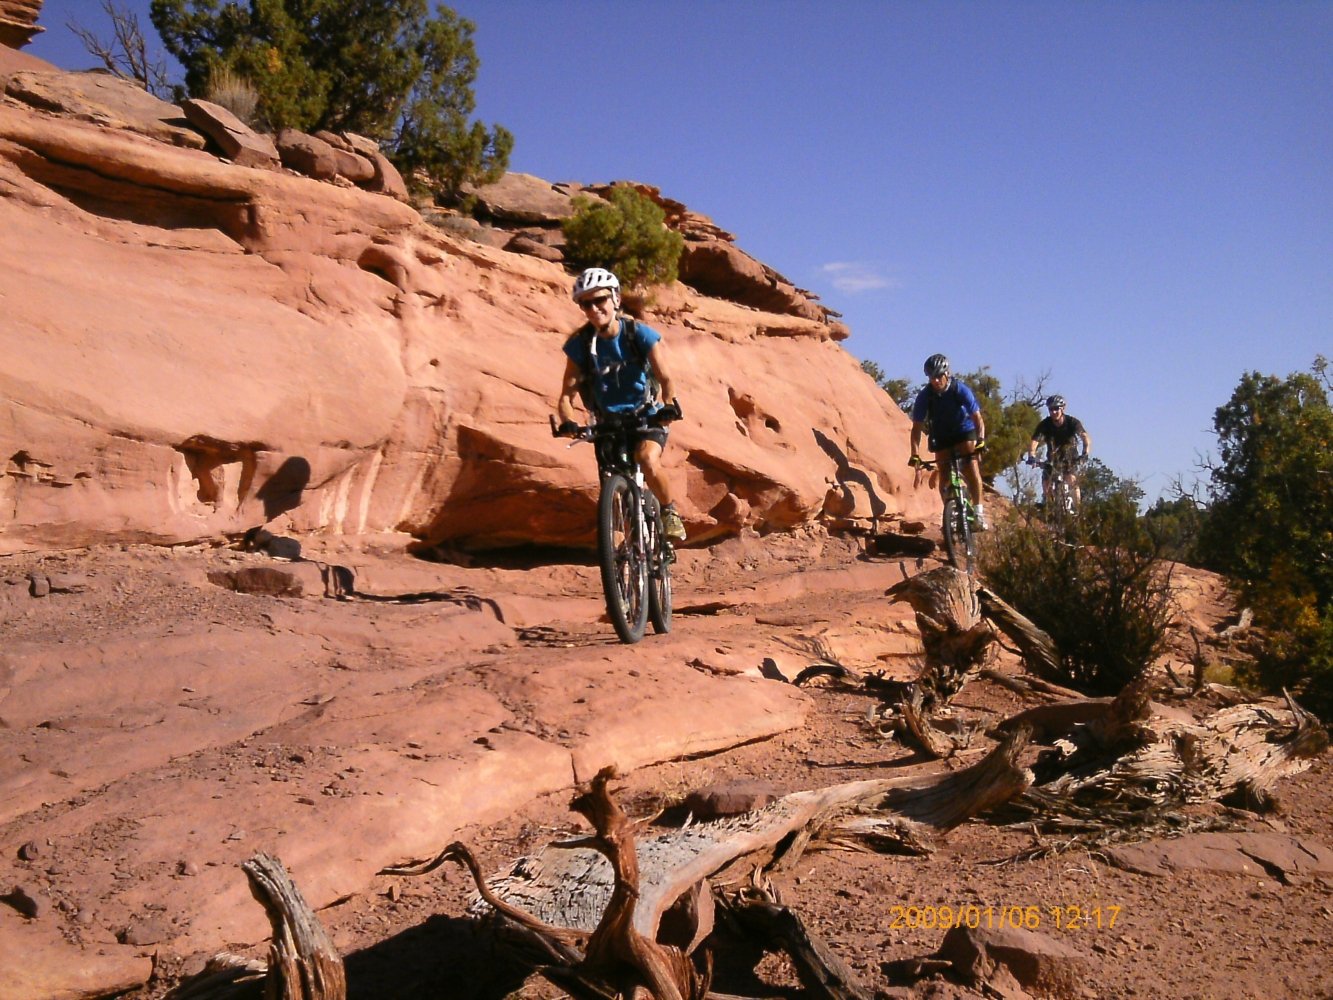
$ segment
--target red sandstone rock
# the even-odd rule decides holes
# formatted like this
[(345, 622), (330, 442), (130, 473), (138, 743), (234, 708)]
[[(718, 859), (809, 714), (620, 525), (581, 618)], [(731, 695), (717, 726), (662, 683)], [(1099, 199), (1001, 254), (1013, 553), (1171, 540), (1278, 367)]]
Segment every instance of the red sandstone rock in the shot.
[(27, 44), (33, 36), (45, 29), (36, 23), (44, 0), (0, 0), (0, 46), (17, 49)]
[(270, 137), (253, 130), (228, 109), (208, 101), (191, 99), (182, 104), (187, 118), (195, 127), (212, 139), (224, 156), (238, 166), (273, 167), (279, 163), (278, 150)]
[[(582, 319), (567, 296), (571, 278), (560, 266), (449, 236), (394, 200), (272, 171), (243, 169), (199, 152), (10, 106), (0, 108), (1, 271), (25, 293), (9, 300), (0, 340), (7, 361), (0, 382), (0, 548), (8, 550), (115, 540), (188, 541), (267, 524), (278, 532), (407, 530), (426, 543), (478, 548), (528, 543), (592, 545), (596, 479), (591, 451), (551, 439), (547, 425), (561, 369), (560, 343)], [(667, 459), (694, 540), (724, 537), (746, 528), (785, 529), (831, 517), (842, 525), (932, 517), (937, 498), (904, 475), (908, 422), (816, 319), (751, 310), (677, 286), (656, 290), (641, 317), (665, 334), (687, 419), (674, 429)]]

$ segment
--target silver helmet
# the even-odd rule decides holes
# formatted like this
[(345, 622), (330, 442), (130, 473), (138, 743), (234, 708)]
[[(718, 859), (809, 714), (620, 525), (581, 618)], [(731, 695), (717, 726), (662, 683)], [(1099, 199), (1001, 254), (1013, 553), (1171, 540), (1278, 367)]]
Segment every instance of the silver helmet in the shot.
[(928, 378), (932, 378), (942, 375), (948, 375), (950, 372), (950, 362), (946, 355), (938, 353), (930, 356), (924, 363), (924, 371)]

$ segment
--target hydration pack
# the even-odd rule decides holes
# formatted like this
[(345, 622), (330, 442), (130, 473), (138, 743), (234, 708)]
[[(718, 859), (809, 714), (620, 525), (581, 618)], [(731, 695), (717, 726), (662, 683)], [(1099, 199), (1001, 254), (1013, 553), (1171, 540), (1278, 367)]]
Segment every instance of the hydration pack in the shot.
[[(644, 404), (656, 402), (660, 395), (660, 384), (653, 370), (650, 358), (645, 353), (638, 334), (636, 319), (624, 315), (621, 341), (626, 351), (626, 361), (642, 365), (646, 375), (646, 382)], [(597, 413), (600, 409), (594, 396), (593, 379), (596, 374), (596, 365), (592, 350), (595, 333), (591, 324), (586, 324), (576, 332), (583, 355), (583, 374), (579, 384), (579, 395), (584, 408), (590, 413)]]

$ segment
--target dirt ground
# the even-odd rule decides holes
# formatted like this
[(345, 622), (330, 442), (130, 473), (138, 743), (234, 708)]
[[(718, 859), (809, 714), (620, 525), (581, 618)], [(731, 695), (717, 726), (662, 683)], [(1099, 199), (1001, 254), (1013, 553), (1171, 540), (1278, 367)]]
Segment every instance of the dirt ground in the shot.
[[(816, 637), (851, 666), (909, 672), (915, 660), (910, 610), (884, 602), (885, 586), (935, 563), (865, 558), (857, 541), (811, 536), (734, 540), (709, 552), (683, 552), (678, 575), (676, 628), (630, 649), (616, 644), (598, 614), (598, 582), (588, 560), (557, 554), (468, 565), (423, 563), (386, 546), (323, 550), (319, 560), (357, 562), (357, 592), (350, 601), (236, 592), (204, 581), (209, 570), (282, 566), (281, 561), (225, 550), (100, 549), (0, 560), (5, 649), (0, 667), (0, 744), (6, 751), (5, 794), (33, 800), (0, 824), (9, 880), (46, 904), (25, 925), (64, 922), (64, 938), (100, 925), (136, 927), (152, 977), (115, 991), (138, 1000), (163, 997), (214, 950), (263, 958), (264, 944), (157, 934), (98, 873), (95, 854), (124, 869), (124, 837), (111, 823), (76, 825), (80, 811), (133, 781), (155, 781), (152, 797), (119, 794), (143, 815), (116, 813), (122, 826), (156, 825), (169, 837), (171, 811), (204, 810), (201, 781), (272, 796), (341, 752), (325, 680), (286, 693), (310, 716), (293, 732), (230, 707), (196, 713), (221, 727), (207, 739), (170, 745), (170, 704), (153, 702), (151, 687), (114, 695), (135, 650), (174, 649), (178, 661), (195, 649), (209, 674), (231, 668), (262, 704), (262, 675), (281, 672), (269, 655), (246, 660), (251, 635), (279, 635), (295, 656), (326, 665), (334, 676), (404, 673), (409, 703), (428, 697), (444, 665), (464, 658), (475, 682), (495, 692), (504, 668), (536, 674), (600, 663), (662, 718), (689, 717), (696, 692), (668, 687), (668, 667), (682, 660), (692, 676), (756, 676), (765, 649), (787, 675), (816, 656), (801, 645)], [(932, 854), (914, 857), (834, 851), (809, 853), (776, 888), (873, 992), (886, 997), (1061, 996), (1213, 998), (1333, 998), (1333, 785), (1327, 753), (1278, 787), (1279, 809), (1264, 816), (1209, 805), (1192, 810), (1195, 826), (1263, 834), (1304, 851), (1302, 864), (1273, 864), (1256, 854), (1243, 867), (1202, 850), (1145, 874), (1113, 862), (1113, 844), (1082, 844), (983, 816), (939, 839)], [(488, 998), (561, 995), (464, 916), (473, 888), (462, 869), (448, 866), (422, 877), (362, 874), (361, 887), (320, 908), (318, 915), (346, 960), (351, 998)], [(782, 792), (973, 763), (993, 744), (988, 740), (952, 761), (930, 762), (868, 723), (877, 699), (832, 683), (803, 688), (809, 704), (799, 727), (634, 767), (615, 786), (631, 813), (648, 818), (697, 789), (754, 779)], [(996, 924), (1021, 911), (1029, 928), (1071, 951), (1079, 982), (1047, 994), (999, 984), (975, 989), (946, 971), (911, 980), (896, 963), (929, 957), (941, 946), (943, 914), (963, 912)], [(508, 807), (476, 810), (486, 821), (439, 831), (437, 847), (461, 838), (490, 872), (547, 843), (583, 831), (559, 786)], [(107, 700), (105, 719), (83, 706), (64, 717), (20, 710), (25, 656), (54, 645), (68, 649), (67, 674), (96, 649)], [(751, 998), (804, 996), (787, 961), (731, 940), (717, 952), (714, 991)], [(1032, 704), (1005, 686), (978, 678), (955, 698), (951, 712), (963, 722), (992, 724)], [(1182, 621), (1214, 632), (1233, 610), (1215, 578), (1181, 572)], [(147, 732), (161, 745), (137, 768), (71, 757), (63, 769), (40, 755), (61, 732), (91, 732), (100, 756), (141, 753)], [(322, 844), (356, 846), (420, 817), (390, 810), (350, 820)], [(337, 800), (340, 768), (291, 802)], [(574, 723), (552, 717), (542, 738), (572, 746), (581, 737)], [(1222, 706), (1208, 694), (1169, 702), (1201, 717)], [(614, 702), (578, 723), (591, 729), (614, 722), (626, 703)], [(175, 904), (169, 891), (138, 908), (169, 923)], [(73, 588), (41, 598), (31, 596), (33, 573)], [(172, 700), (206, 695), (190, 680), (172, 685)], [(992, 665), (1004, 673), (1022, 673), (1015, 656), (1000, 651)], [(496, 777), (478, 776), (464, 795), (480, 801)], [(191, 848), (182, 845), (175, 886), (191, 871)], [(299, 886), (315, 862), (287, 858)], [(1191, 648), (1181, 631), (1173, 658), (1179, 666)], [(114, 742), (125, 728), (136, 728), (137, 744)], [(735, 696), (709, 694), (708, 713)], [(206, 694), (242, 702), (242, 689)], [(1173, 838), (1158, 834), (1148, 846), (1168, 848)], [(494, 600), (501, 622), (483, 612)]]

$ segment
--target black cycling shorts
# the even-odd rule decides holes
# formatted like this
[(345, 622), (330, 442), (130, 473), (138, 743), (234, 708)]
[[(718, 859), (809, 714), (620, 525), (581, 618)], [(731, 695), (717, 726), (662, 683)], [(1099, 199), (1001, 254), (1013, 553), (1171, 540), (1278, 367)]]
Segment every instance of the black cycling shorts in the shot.
[(664, 427), (652, 427), (639, 432), (640, 439), (655, 441), (664, 451), (668, 435), (668, 430)]
[(979, 441), (979, 432), (974, 429), (960, 434), (936, 437), (933, 433), (929, 438), (928, 445), (931, 451), (936, 453), (951, 449), (956, 445), (968, 441)]

